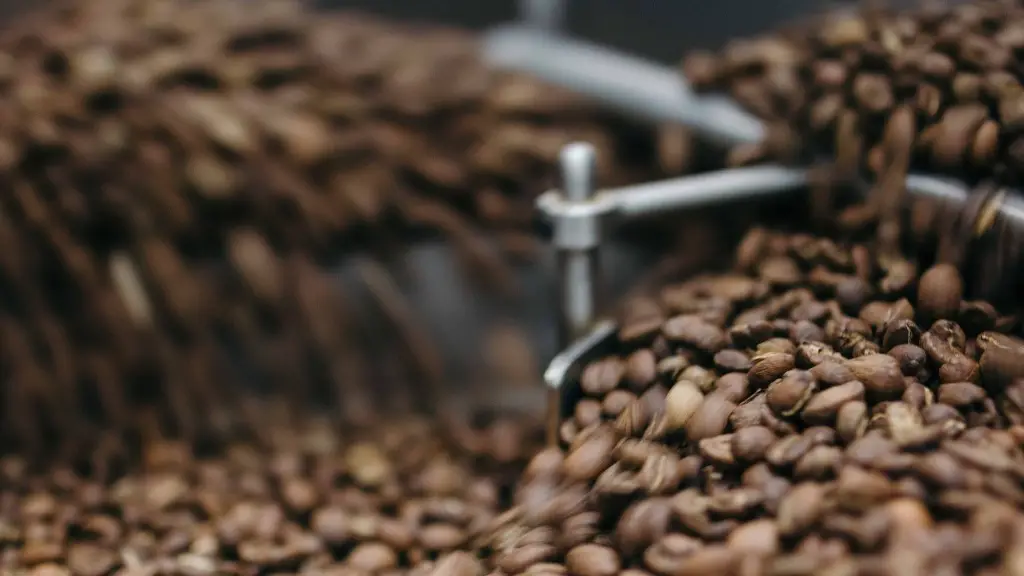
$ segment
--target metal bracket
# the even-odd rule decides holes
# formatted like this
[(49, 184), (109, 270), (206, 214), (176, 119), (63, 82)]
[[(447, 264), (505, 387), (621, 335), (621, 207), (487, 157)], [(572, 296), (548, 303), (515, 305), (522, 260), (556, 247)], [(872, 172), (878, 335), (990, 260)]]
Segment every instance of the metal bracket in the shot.
[(559, 430), (562, 419), (568, 416), (569, 411), (582, 395), (578, 384), (580, 376), (586, 365), (604, 355), (612, 352), (617, 341), (618, 326), (611, 319), (599, 322), (584, 336), (558, 354), (549, 364), (543, 376), (548, 392), (546, 423), (547, 442), (551, 446), (556, 446), (560, 443)]

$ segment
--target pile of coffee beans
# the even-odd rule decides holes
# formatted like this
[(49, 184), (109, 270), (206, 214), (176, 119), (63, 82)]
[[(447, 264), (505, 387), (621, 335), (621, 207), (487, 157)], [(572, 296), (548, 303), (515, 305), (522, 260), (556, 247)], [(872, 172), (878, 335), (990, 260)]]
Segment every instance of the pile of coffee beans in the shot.
[[(910, 169), (954, 177), (988, 192), (998, 186), (1017, 186), (1022, 183), (1024, 86), (1019, 77), (1019, 57), (1024, 44), (1024, 7), (1013, 1), (985, 0), (977, 2), (929, 2), (917, 9), (887, 10), (874, 3), (817, 16), (762, 37), (732, 41), (718, 52), (695, 52), (684, 58), (680, 69), (698, 91), (726, 93), (769, 124), (769, 136), (763, 143), (739, 145), (729, 152), (728, 165), (742, 165), (766, 160), (813, 164), (825, 160), (827, 173), (811, 194), (812, 215), (820, 231), (839, 227), (852, 233), (874, 225), (883, 250), (898, 253), (899, 211), (906, 206), (904, 179)], [(914, 201), (915, 238), (922, 244), (934, 244), (937, 230), (949, 229), (934, 201)], [(997, 254), (994, 276), (1008, 274), (1020, 264), (1016, 238), (994, 243), (988, 250)], [(867, 195), (868, 203), (845, 204), (843, 198), (852, 186), (858, 198)], [(985, 204), (988, 193), (974, 202)], [(955, 260), (949, 250), (943, 260)]]
[(370, 329), (389, 346), (371, 350), (351, 294), (340, 293), (331, 268), (339, 259), (360, 251), (386, 258), (399, 254), (421, 232), (439, 234), (461, 255), (468, 271), (500, 288), (513, 286), (509, 259), (533, 254), (539, 243), (534, 233), (533, 196), (549, 184), (559, 147), (576, 138), (594, 143), (606, 185), (645, 176), (655, 146), (633, 145), (646, 134), (534, 79), (494, 71), (479, 61), (474, 37), (455, 30), (389, 23), (355, 14), (318, 13), (301, 3), (285, 1), (67, 0), (11, 23), (0, 36), (0, 153), (4, 194), (0, 211), (0, 234), (6, 250), (0, 260), (0, 361), (11, 384), (1, 399), (0, 445), (38, 455), (57, 447), (75, 455), (101, 431), (128, 437), (156, 421), (163, 432), (188, 438), (221, 437), (239, 422), (237, 395), (256, 389), (289, 392), (298, 406), (323, 397), (348, 421), (373, 421), (376, 399), (397, 397), (385, 384), (414, 382), (417, 394), (436, 384), (438, 361), (429, 336), (409, 332), (420, 325), (382, 265), (361, 267), (360, 279), (382, 314)]
[(847, 148), (852, 166), (879, 169), (887, 152), (881, 142), (883, 125), (892, 113), (904, 106), (912, 112), (918, 135), (911, 144), (916, 166), (964, 177), (988, 177), (1003, 170), (1014, 183), (1020, 177), (1018, 156), (1024, 149), (1018, 111), (1024, 101), (1024, 91), (1017, 76), (1017, 53), (1024, 45), (1024, 11), (1016, 2), (985, 0), (967, 3), (931, 3), (918, 10), (889, 11), (874, 6), (834, 13), (762, 38), (733, 41), (718, 54), (693, 53), (681, 65), (686, 76), (699, 90), (725, 90), (744, 106), (769, 121), (786, 121), (818, 154)]
[(482, 564), (469, 550), (472, 539), (506, 507), (509, 488), (541, 437), (535, 424), (499, 418), (479, 427), (463, 428), (421, 420), (383, 422), (368, 435), (340, 437), (333, 425), (318, 420), (299, 427), (267, 422), (277, 436), (272, 450), (237, 440), (217, 457), (196, 456), (186, 444), (158, 440), (147, 447), (141, 469), (110, 482), (95, 473), (88, 475), (58, 467), (41, 476), (33, 474), (19, 457), (0, 458), (0, 572), (14, 576), (105, 576), (208, 575), (243, 576), (299, 574), (338, 576), (429, 574), (483, 576)]
[(1024, 341), (1010, 334), (1019, 328), (1019, 316), (1002, 314), (988, 302), (968, 298), (958, 269), (941, 263), (920, 271), (911, 260), (881, 258), (864, 245), (839, 243), (823, 237), (755, 229), (738, 245), (733, 272), (698, 276), (625, 303), (621, 315), (617, 352), (587, 364), (578, 383), (582, 395), (561, 425), (562, 448), (550, 448), (531, 460), (510, 509), (479, 540), (501, 574), (573, 574), (582, 576), (794, 575), (1016, 574), (1024, 556)]

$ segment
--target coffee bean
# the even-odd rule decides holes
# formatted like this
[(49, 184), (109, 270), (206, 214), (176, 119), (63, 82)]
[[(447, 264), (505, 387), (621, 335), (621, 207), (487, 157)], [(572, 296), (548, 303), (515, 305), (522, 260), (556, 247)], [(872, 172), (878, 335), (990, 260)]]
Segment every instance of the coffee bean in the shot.
[(939, 452), (922, 456), (915, 464), (914, 471), (925, 481), (942, 487), (955, 489), (963, 486), (966, 480), (960, 464), (954, 457)]
[(963, 407), (978, 403), (987, 397), (985, 390), (978, 386), (967, 382), (958, 382), (940, 385), (937, 391), (937, 398), (939, 402), (957, 407)]
[(654, 354), (650, 349), (642, 349), (631, 354), (627, 360), (624, 377), (634, 392), (641, 393), (654, 382), (657, 376), (657, 359)]
[(756, 520), (745, 524), (736, 529), (729, 537), (727, 543), (728, 547), (740, 554), (748, 554), (758, 556), (771, 556), (777, 553), (780, 547), (779, 532), (776, 522), (766, 519), (764, 520)]
[(836, 485), (836, 495), (838, 504), (843, 508), (854, 511), (862, 511), (870, 508), (887, 500), (893, 496), (894, 488), (884, 475), (849, 465), (840, 469)]
[(716, 353), (727, 345), (726, 334), (716, 326), (695, 315), (682, 315), (670, 319), (663, 324), (662, 333), (670, 340), (691, 346), (699, 350), (710, 353)]
[(575, 406), (575, 420), (577, 425), (581, 428), (586, 428), (600, 423), (602, 419), (602, 403), (594, 399), (584, 399)]
[(397, 564), (398, 560), (393, 550), (383, 544), (365, 543), (356, 547), (349, 555), (346, 562), (351, 566), (357, 569), (372, 572), (394, 568)]
[(714, 359), (715, 366), (720, 370), (726, 372), (746, 372), (751, 369), (752, 364), (750, 359), (743, 351), (726, 349), (715, 354)]
[(645, 551), (643, 559), (645, 567), (656, 574), (665, 575), (675, 573), (682, 561), (697, 551), (701, 549), (702, 545), (698, 540), (681, 534), (668, 534), (659, 540)]
[(608, 547), (591, 544), (584, 544), (571, 549), (566, 556), (566, 567), (573, 573), (582, 576), (614, 576), (619, 572), (621, 563), (618, 556), (614, 550)]
[(698, 450), (700, 454), (706, 461), (714, 463), (724, 467), (730, 466), (736, 461), (731, 447), (732, 435), (728, 434), (724, 434), (715, 437), (702, 439), (698, 443)]
[(887, 353), (896, 359), (900, 367), (901, 373), (906, 376), (917, 376), (926, 365), (927, 359), (927, 355), (923, 349), (913, 344), (901, 344), (891, 348)]
[(626, 369), (621, 360), (614, 358), (608, 358), (602, 361), (588, 366), (581, 377), (581, 386), (586, 393), (595, 396), (602, 396), (614, 389), (625, 375)]
[(758, 462), (764, 458), (768, 450), (776, 442), (776, 435), (769, 429), (762, 426), (750, 426), (736, 430), (731, 436), (731, 453), (737, 460), (749, 463)]
[(777, 516), (777, 524), (780, 535), (789, 537), (804, 532), (812, 528), (819, 520), (825, 511), (825, 489), (821, 484), (813, 483), (803, 483), (795, 486), (784, 496), (779, 505)]
[(616, 526), (615, 536), (616, 546), (624, 556), (631, 557), (641, 552), (659, 540), (667, 533), (671, 517), (671, 511), (667, 499), (659, 498), (650, 498), (633, 503), (621, 516)]
[(898, 396), (906, 389), (899, 363), (896, 358), (885, 354), (874, 354), (848, 360), (844, 364), (853, 373), (854, 377), (862, 383), (869, 394), (875, 394), (884, 397)]
[(714, 372), (703, 367), (694, 365), (683, 370), (679, 377), (679, 380), (686, 380), (694, 383), (704, 394), (709, 392), (713, 389), (717, 379)]
[(811, 368), (810, 372), (819, 383), (825, 387), (837, 386), (855, 380), (853, 373), (844, 364), (834, 361), (825, 361)]
[(601, 403), (601, 408), (602, 414), (606, 417), (614, 419), (626, 409), (626, 407), (633, 403), (638, 399), (633, 393), (625, 390), (613, 390), (606, 395)]
[(557, 550), (554, 546), (540, 543), (527, 544), (502, 552), (497, 559), (496, 564), (503, 572), (513, 574), (521, 573), (530, 567), (555, 558)]
[(704, 395), (696, 385), (686, 380), (680, 380), (670, 389), (665, 401), (665, 420), (668, 431), (680, 430), (686, 427), (688, 423), (701, 408), (705, 401)]
[(567, 477), (582, 480), (592, 480), (612, 464), (612, 451), (616, 442), (616, 434), (609, 426), (601, 425), (588, 435), (582, 443), (568, 454), (562, 464), (562, 471)]
[(722, 434), (727, 427), (731, 413), (736, 408), (735, 404), (721, 396), (712, 394), (705, 398), (703, 402), (688, 420), (685, 427), (687, 437), (692, 441), (708, 438)]
[(858, 401), (864, 398), (865, 387), (860, 381), (854, 380), (817, 393), (810, 398), (799, 413), (806, 423), (830, 423), (835, 421), (836, 416), (844, 405), (853, 401)]
[(748, 373), (748, 377), (751, 385), (759, 387), (764, 387), (778, 379), (784, 374), (795, 367), (795, 359), (793, 355), (786, 353), (768, 353), (755, 356), (752, 361), (752, 367)]
[(791, 370), (767, 387), (766, 397), (768, 405), (778, 414), (785, 416), (790, 416), (799, 412), (803, 407), (817, 391), (817, 381), (810, 372), (798, 370)]
[(840, 449), (830, 446), (815, 446), (799, 459), (794, 467), (794, 477), (805, 479), (824, 479), (832, 476), (839, 467), (843, 456)]
[(721, 377), (717, 380), (714, 386), (713, 394), (719, 395), (735, 403), (741, 402), (749, 397), (749, 383), (747, 375), (741, 372), (732, 372)]
[(792, 465), (806, 454), (813, 447), (813, 443), (811, 439), (802, 435), (794, 434), (780, 439), (769, 448), (765, 455), (767, 462), (777, 467), (786, 467)]

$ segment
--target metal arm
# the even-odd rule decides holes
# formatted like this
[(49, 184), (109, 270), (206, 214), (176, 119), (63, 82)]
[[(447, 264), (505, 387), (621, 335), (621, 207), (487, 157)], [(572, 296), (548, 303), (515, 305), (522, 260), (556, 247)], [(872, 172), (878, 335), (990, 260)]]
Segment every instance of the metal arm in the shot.
[(762, 141), (767, 130), (758, 118), (743, 110), (729, 99), (721, 96), (696, 96), (676, 70), (644, 59), (631, 56), (593, 44), (547, 33), (537, 29), (514, 25), (496, 28), (485, 35), (483, 43), (483, 56), (494, 66), (528, 73), (631, 115), (653, 122), (676, 122), (686, 125), (705, 138), (727, 145)]
[[(558, 191), (548, 191), (538, 198), (538, 208), (554, 227), (554, 241), (556, 248), (565, 250), (594, 246), (601, 242), (603, 229), (622, 220), (680, 210), (772, 197), (802, 189), (808, 184), (807, 169), (770, 165), (731, 169), (606, 190), (587, 196), (569, 197)], [(969, 192), (959, 181), (920, 174), (913, 174), (907, 177), (907, 189), (911, 195), (958, 203), (964, 202)], [(1003, 217), (1024, 227), (1024, 203), (1012, 195), (1002, 206)]]

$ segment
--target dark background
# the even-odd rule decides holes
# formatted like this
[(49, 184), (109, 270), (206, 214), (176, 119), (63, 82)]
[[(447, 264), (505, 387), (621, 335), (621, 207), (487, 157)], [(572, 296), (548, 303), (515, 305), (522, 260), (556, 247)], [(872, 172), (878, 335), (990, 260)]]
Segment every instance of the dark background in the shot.
[[(837, 4), (820, 0), (576, 0), (569, 2), (568, 29), (572, 34), (666, 62), (675, 62), (684, 50), (698, 47), (711, 48), (719, 46), (732, 37), (747, 36)], [(322, 7), (351, 7), (394, 18), (433, 21), (480, 29), (510, 21), (516, 17), (516, 0), (319, 0)], [(895, 4), (908, 4), (904, 1)]]

